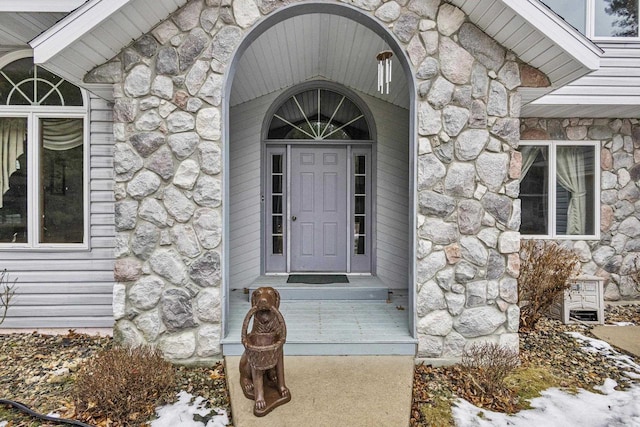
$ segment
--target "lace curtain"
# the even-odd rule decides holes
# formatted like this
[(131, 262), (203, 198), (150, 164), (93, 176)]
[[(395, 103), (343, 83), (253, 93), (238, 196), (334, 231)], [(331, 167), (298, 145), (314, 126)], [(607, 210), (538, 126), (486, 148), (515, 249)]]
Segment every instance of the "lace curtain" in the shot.
[[(556, 181), (571, 194), (567, 210), (567, 227), (566, 234), (571, 235), (584, 235), (586, 226), (586, 197), (587, 193), (585, 177), (585, 162), (584, 153), (580, 147), (572, 146), (557, 146), (556, 151)], [(523, 158), (520, 182), (524, 179), (538, 155), (541, 151), (541, 147), (531, 146), (522, 146), (521, 153)]]
[[(5, 118), (0, 120), (0, 156), (1, 160), (0, 169), (0, 186), (3, 196), (9, 189), (9, 177), (18, 169), (17, 158), (24, 154), (25, 144), (25, 140), (27, 135), (26, 124), (26, 119), (22, 118)], [(3, 200), (0, 196), (0, 209), (3, 205)]]
[(569, 203), (567, 211), (567, 235), (581, 235), (585, 234), (586, 217), (586, 200), (585, 163), (584, 154), (580, 147), (570, 146), (557, 147), (556, 154), (556, 170), (557, 180), (560, 185), (571, 193), (571, 197)]

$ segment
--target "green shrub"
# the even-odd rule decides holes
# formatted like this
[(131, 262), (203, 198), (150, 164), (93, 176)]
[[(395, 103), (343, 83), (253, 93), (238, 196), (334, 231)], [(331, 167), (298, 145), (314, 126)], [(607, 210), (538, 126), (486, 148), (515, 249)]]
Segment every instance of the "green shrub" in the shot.
[(569, 279), (578, 273), (580, 264), (578, 257), (573, 251), (562, 247), (551, 241), (541, 241), (525, 240), (521, 246), (521, 263), (519, 281), (520, 331), (529, 331), (534, 329), (538, 320), (546, 314), (551, 306), (558, 298), (562, 298), (565, 290), (570, 286)]
[(156, 407), (167, 402), (175, 390), (176, 378), (174, 367), (153, 350), (147, 347), (128, 348), (114, 347), (102, 351), (85, 363), (79, 371), (75, 385), (74, 395), (76, 411), (86, 418), (94, 420), (107, 419), (119, 425), (138, 425), (153, 414)]

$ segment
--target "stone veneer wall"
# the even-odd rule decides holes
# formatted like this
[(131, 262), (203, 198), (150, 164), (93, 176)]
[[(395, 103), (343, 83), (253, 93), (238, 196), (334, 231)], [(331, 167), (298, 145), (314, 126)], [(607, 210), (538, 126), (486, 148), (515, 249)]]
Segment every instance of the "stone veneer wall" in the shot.
[(640, 251), (640, 172), (640, 121), (636, 119), (546, 119), (529, 118), (521, 120), (521, 140), (563, 140), (577, 141), (584, 140), (601, 141), (600, 163), (601, 171), (600, 216), (600, 240), (571, 240), (562, 242), (577, 252), (582, 263), (582, 273), (599, 276), (605, 278), (605, 300), (637, 299), (640, 295), (629, 275), (630, 271), (635, 268), (635, 263)]
[[(115, 333), (122, 342), (155, 344), (171, 360), (187, 363), (219, 357), (221, 349), (221, 212), (222, 142), (221, 97), (224, 73), (236, 46), (255, 23), (282, 5), (270, 0), (194, 0), (124, 50), (115, 59), (87, 74), (87, 81), (114, 83), (116, 98), (114, 110), (117, 250), (114, 297)], [(439, 0), (355, 0), (347, 2), (386, 25), (404, 46), (416, 74), (418, 125), (418, 214), (416, 291), (419, 343), (418, 356), (441, 359), (458, 358), (467, 344), (484, 339), (518, 348), (518, 316), (517, 293), (520, 205), (517, 199), (521, 158), (518, 152), (520, 99), (515, 90), (521, 83), (521, 73), (546, 81), (466, 20), (462, 10)]]

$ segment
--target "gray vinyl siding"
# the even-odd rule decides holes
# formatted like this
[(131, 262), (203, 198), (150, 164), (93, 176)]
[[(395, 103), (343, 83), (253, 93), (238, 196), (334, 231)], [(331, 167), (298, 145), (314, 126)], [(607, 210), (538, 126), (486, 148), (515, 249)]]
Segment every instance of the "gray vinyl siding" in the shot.
[(230, 161), (230, 209), (229, 213), (230, 239), (230, 289), (239, 289), (249, 286), (261, 273), (261, 136), (263, 120), (267, 111), (278, 94), (270, 94), (230, 108), (229, 118), (230, 128), (230, 139), (229, 149)]
[(361, 94), (374, 116), (377, 134), (376, 175), (376, 245), (377, 255), (374, 261), (377, 275), (388, 287), (407, 289), (410, 255), (409, 237), (411, 232), (409, 225), (410, 214), (412, 210), (409, 204), (410, 197), (409, 173), (411, 167), (409, 163), (409, 111), (378, 99)]
[[(377, 259), (373, 260), (376, 273), (390, 288), (407, 288), (410, 255), (409, 238), (409, 190), (409, 111), (375, 98), (360, 94), (371, 109), (377, 126), (376, 183), (376, 232)], [(261, 208), (260, 204), (261, 190), (261, 131), (265, 115), (278, 94), (271, 94), (234, 106), (230, 110), (230, 289), (237, 289), (249, 286), (261, 273)]]
[(598, 46), (604, 51), (600, 61), (600, 68), (543, 97), (541, 101), (534, 104), (523, 106), (523, 116), (541, 118), (573, 117), (594, 118), (603, 117), (610, 118), (637, 117), (640, 100), (640, 46), (634, 42), (621, 42), (597, 42)]
[(17, 279), (15, 299), (8, 312), (8, 317), (0, 327), (5, 328), (56, 328), (111, 327), (113, 323), (112, 304), (115, 229), (114, 224), (112, 108), (105, 100), (91, 96), (90, 131), (90, 194), (89, 219), (90, 223), (89, 250), (0, 250), (0, 267), (8, 270), (11, 279)]

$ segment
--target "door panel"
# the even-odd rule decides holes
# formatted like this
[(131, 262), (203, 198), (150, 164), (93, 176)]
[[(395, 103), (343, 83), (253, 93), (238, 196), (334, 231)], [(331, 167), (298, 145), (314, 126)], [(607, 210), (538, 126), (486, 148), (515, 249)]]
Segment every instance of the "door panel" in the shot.
[(291, 271), (297, 272), (308, 271), (345, 272), (347, 268), (347, 184), (346, 147), (291, 147)]

